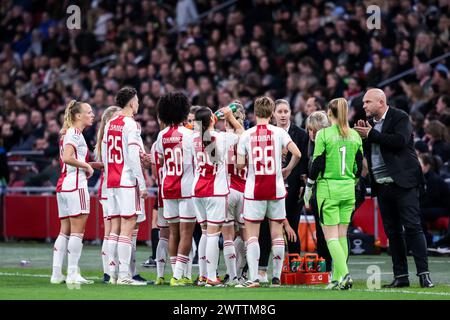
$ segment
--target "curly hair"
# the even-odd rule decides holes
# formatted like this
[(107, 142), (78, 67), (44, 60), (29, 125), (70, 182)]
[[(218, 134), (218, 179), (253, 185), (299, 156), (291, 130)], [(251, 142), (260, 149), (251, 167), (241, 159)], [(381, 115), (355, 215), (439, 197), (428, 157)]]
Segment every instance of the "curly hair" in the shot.
[(158, 115), (159, 119), (167, 125), (175, 125), (181, 123), (186, 120), (190, 110), (191, 105), (187, 96), (180, 92), (169, 92), (161, 97), (158, 101), (157, 106)]

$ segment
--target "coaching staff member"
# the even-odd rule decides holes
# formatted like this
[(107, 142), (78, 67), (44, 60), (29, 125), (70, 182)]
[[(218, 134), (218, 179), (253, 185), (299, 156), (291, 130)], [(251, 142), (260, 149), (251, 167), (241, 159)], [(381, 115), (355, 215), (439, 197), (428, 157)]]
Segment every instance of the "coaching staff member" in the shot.
[(387, 105), (385, 93), (379, 89), (369, 89), (363, 97), (363, 105), (368, 121), (359, 120), (354, 128), (364, 140), (364, 147), (369, 166), (372, 196), (377, 196), (384, 227), (388, 238), (392, 256), (394, 279), (391, 283), (383, 286), (387, 288), (408, 287), (409, 283), (407, 257), (407, 247), (412, 251), (421, 287), (428, 288), (434, 287), (429, 275), (426, 241), (421, 225), (419, 201), (419, 187), (424, 181), (420, 165), (413, 146), (413, 129), (408, 116), (405, 112)]

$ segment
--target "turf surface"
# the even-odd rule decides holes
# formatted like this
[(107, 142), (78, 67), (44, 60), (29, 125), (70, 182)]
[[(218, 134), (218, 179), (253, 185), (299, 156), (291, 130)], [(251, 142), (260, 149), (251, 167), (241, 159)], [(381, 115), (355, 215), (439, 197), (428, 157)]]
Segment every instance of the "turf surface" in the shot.
[[(376, 256), (350, 256), (349, 267), (355, 282), (354, 288), (349, 291), (330, 291), (324, 290), (324, 285), (304, 286), (283, 286), (279, 288), (264, 287), (257, 289), (181, 287), (159, 286), (131, 287), (106, 285), (101, 282), (102, 278), (100, 251), (100, 246), (85, 245), (80, 262), (82, 273), (85, 277), (95, 281), (94, 285), (85, 285), (79, 289), (70, 289), (65, 285), (51, 285), (49, 281), (51, 272), (52, 248), (51, 244), (35, 243), (23, 242), (25, 243), (0, 243), (0, 299), (72, 299), (76, 300), (111, 299), (130, 300), (141, 299), (164, 300), (263, 300), (267, 299), (276, 300), (295, 299), (316, 300), (331, 299), (368, 300), (391, 299), (401, 300), (450, 299), (450, 257), (429, 257), (430, 263), (431, 276), (436, 285), (434, 289), (426, 289), (420, 288), (417, 278), (414, 274), (415, 268), (410, 256), (410, 273), (411, 287), (400, 289), (381, 289), (369, 290), (367, 286), (368, 273), (367, 268), (374, 265), (379, 267), (381, 271), (381, 284), (389, 282), (392, 278), (390, 257), (385, 254)], [(139, 246), (137, 254), (138, 263), (147, 260), (150, 250), (147, 246)], [(138, 269), (141, 275), (148, 279), (155, 279), (155, 268), (142, 268), (139, 263)], [(29, 260), (30, 264), (24, 267), (20, 266), (20, 260)], [(222, 276), (225, 268), (221, 262), (220, 270)], [(196, 275), (198, 270), (195, 266), (192, 274)], [(171, 277), (167, 273), (166, 280)]]

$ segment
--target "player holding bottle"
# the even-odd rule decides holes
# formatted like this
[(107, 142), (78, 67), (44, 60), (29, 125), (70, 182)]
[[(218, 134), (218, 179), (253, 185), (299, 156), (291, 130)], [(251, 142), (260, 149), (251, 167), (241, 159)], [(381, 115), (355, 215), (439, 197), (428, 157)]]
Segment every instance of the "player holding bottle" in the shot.
[[(237, 134), (225, 132), (218, 132), (214, 131), (215, 118), (210, 108), (204, 107), (195, 112), (195, 116), (196, 124), (201, 127), (196, 129), (193, 139), (193, 149), (195, 168), (195, 172), (193, 188), (193, 198), (198, 220), (204, 231), (206, 228), (207, 236), (206, 245), (202, 244), (199, 249), (199, 258), (206, 257), (206, 267), (207, 275), (206, 286), (218, 286), (222, 285), (217, 279), (216, 275), (219, 255), (220, 251), (218, 246), (221, 227), (225, 221), (227, 209), (227, 197), (229, 193), (227, 170), (226, 166), (227, 162), (228, 151), (231, 145), (236, 145), (239, 138), (238, 134), (243, 133), (243, 128), (239, 122), (235, 119), (230, 108), (226, 107), (221, 109), (226, 120), (230, 122)], [(201, 259), (199, 266), (200, 268), (200, 278), (204, 279), (205, 259)], [(236, 277), (235, 256), (234, 254), (234, 277)]]
[[(272, 286), (279, 286), (285, 247), (283, 235), (283, 222), (286, 216), (285, 205), (286, 190), (284, 184), (284, 180), (290, 173), (301, 157), (301, 153), (286, 131), (282, 129), (269, 124), (275, 107), (273, 100), (267, 97), (259, 97), (255, 102), (255, 114), (257, 121), (257, 125), (244, 132), (239, 141), (237, 165), (238, 169), (243, 169), (246, 165), (246, 156), (248, 160), (248, 171), (244, 195), (244, 207), (243, 212), (247, 236), (247, 259), (249, 270), (249, 280), (236, 287), (259, 287), (258, 272), (258, 262), (260, 251), (258, 240), (260, 223), (266, 215), (270, 221), (270, 227), (272, 242), (273, 264), (273, 271)], [(292, 154), (291, 160), (286, 168), (281, 168), (283, 148), (287, 148)]]
[(164, 210), (164, 218), (168, 220), (170, 233), (169, 240), (169, 253), (174, 275), (170, 281), (170, 286), (182, 286), (193, 283), (187, 276), (187, 270), (192, 243), (192, 237), (196, 221), (195, 211), (191, 197), (193, 178), (193, 157), (191, 149), (193, 132), (182, 124), (187, 118), (190, 106), (188, 98), (184, 94), (177, 92), (170, 92), (160, 98), (157, 105), (159, 119), (168, 126), (158, 134), (156, 148), (159, 158), (163, 160), (164, 167), (161, 188)]
[(351, 289), (353, 282), (349, 274), (347, 263), (348, 249), (347, 230), (355, 204), (355, 186), (361, 173), (363, 158), (362, 141), (358, 133), (354, 130), (349, 128), (347, 117), (348, 113), (347, 101), (343, 98), (339, 98), (329, 101), (328, 112), (333, 126), (319, 130), (316, 136), (312, 167), (305, 191), (304, 200), (308, 205), (312, 192), (312, 186), (317, 182), (317, 203), (319, 210), (319, 215), (328, 248), (332, 256), (333, 264), (332, 280), (326, 288), (331, 289)]
[(107, 123), (103, 140), (107, 149), (106, 167), (108, 195), (108, 212), (111, 217), (111, 236), (120, 234), (117, 238), (110, 241), (111, 256), (115, 256), (116, 249), (119, 262), (119, 273), (115, 273), (114, 261), (112, 261), (110, 272), (110, 283), (121, 285), (147, 285), (145, 281), (134, 280), (131, 276), (130, 262), (132, 261), (133, 242), (132, 238), (137, 236), (136, 224), (145, 220), (144, 200), (148, 195), (145, 180), (140, 161), (140, 153), (144, 151), (140, 127), (133, 117), (138, 111), (139, 105), (136, 89), (128, 87), (121, 88), (116, 96), (117, 105), (123, 109), (121, 115), (114, 117)]
[[(50, 282), (55, 285), (66, 281), (67, 284), (90, 284), (94, 282), (84, 279), (80, 274), (78, 263), (82, 252), (84, 231), (90, 208), (90, 202), (87, 181), (93, 174), (93, 169), (87, 161), (88, 157), (88, 148), (81, 131), (93, 124), (94, 116), (92, 109), (89, 104), (72, 100), (66, 107), (60, 141), (60, 154), (61, 174), (56, 187), (58, 207), (58, 212), (61, 223), (60, 233), (54, 245), (53, 270)], [(67, 280), (62, 273), (62, 265), (66, 251), (68, 255), (68, 261)]]

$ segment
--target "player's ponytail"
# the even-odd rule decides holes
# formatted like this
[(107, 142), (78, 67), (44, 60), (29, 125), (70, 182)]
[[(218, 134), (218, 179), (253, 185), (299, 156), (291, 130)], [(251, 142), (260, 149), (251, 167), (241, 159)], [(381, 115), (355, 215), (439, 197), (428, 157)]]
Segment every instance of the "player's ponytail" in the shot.
[(341, 136), (346, 137), (348, 137), (349, 133), (348, 114), (348, 105), (346, 99), (342, 98), (337, 98), (330, 101), (328, 107), (332, 117), (336, 120)]
[(97, 139), (96, 143), (95, 152), (96, 160), (101, 162), (101, 158), (102, 150), (101, 150), (104, 131), (106, 124), (113, 116), (114, 114), (115, 113), (122, 110), (120, 107), (115, 106), (111, 106), (104, 110), (98, 130), (97, 135)]
[(61, 135), (65, 134), (66, 131), (74, 125), (75, 119), (75, 115), (81, 113), (81, 110), (82, 102), (78, 102), (77, 100), (71, 100), (68, 104), (65, 110), (64, 117), (64, 122), (62, 128), (60, 132)]
[[(201, 126), (201, 135), (203, 147), (206, 148), (211, 144), (211, 136), (208, 129), (210, 127), (212, 120), (212, 110), (207, 107), (203, 107), (199, 109), (198, 109), (195, 114), (195, 118), (196, 124), (200, 124)], [(215, 148), (213, 148), (210, 155), (211, 161), (215, 156)], [(198, 128), (195, 129), (198, 130)]]

